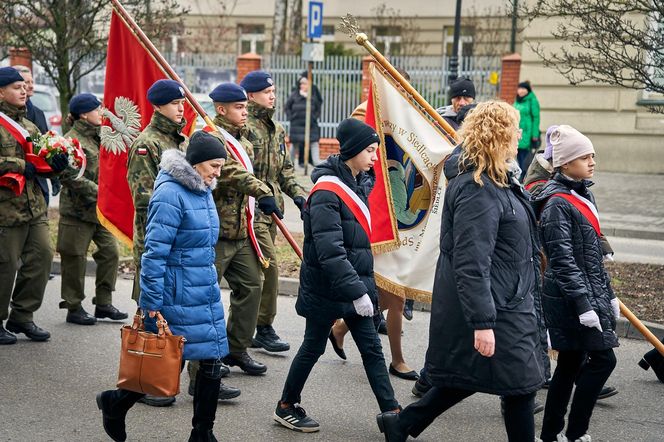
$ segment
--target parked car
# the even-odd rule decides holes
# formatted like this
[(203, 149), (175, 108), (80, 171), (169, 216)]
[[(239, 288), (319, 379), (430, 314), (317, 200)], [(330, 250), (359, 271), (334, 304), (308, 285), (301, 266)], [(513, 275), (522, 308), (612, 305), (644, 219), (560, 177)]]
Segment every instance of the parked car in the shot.
[(49, 129), (61, 134), (62, 117), (59, 106), (59, 102), (57, 94), (54, 92), (54, 88), (50, 86), (35, 84), (34, 87), (34, 94), (31, 98), (32, 103), (44, 112)]

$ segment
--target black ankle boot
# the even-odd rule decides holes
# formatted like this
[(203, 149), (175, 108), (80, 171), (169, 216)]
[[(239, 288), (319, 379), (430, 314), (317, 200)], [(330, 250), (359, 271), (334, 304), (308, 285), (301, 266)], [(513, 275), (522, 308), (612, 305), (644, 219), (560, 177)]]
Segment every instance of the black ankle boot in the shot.
[[(664, 357), (659, 353), (657, 349), (652, 349), (644, 355), (642, 359), (638, 363), (639, 366), (645, 370), (648, 370), (648, 368), (652, 368), (660, 382), (664, 383)], [(662, 341), (664, 344), (664, 339)]]
[(125, 418), (128, 411), (142, 396), (143, 394), (119, 389), (105, 391), (97, 394), (96, 399), (98, 407), (102, 412), (104, 430), (113, 441), (120, 442), (125, 441), (127, 437), (125, 429)]
[(216, 414), (217, 404), (221, 380), (220, 379), (213, 379), (205, 376), (201, 370), (196, 377), (194, 396), (193, 400), (194, 414), (192, 420), (192, 429), (189, 440), (191, 442), (218, 442), (212, 431)]

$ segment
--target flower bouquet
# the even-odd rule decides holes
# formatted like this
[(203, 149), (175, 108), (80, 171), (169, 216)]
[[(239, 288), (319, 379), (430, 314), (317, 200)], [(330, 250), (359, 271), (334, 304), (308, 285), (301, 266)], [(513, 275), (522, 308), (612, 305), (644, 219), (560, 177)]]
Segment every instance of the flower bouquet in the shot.
[(86, 166), (86, 156), (77, 138), (66, 137), (66, 138), (50, 130), (39, 137), (37, 140), (33, 141), (34, 150), (37, 157), (41, 158), (50, 168), (52, 158), (58, 154), (65, 154), (68, 158), (69, 167), (79, 171), (75, 179), (78, 179), (83, 176)]

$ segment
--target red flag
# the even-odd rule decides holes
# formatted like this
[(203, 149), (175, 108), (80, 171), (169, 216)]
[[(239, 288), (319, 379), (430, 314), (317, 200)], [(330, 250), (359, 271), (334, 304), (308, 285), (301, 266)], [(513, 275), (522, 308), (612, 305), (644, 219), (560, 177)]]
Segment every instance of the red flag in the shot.
[[(381, 253), (396, 249), (399, 243), (399, 239), (394, 211), (392, 205), (389, 184), (389, 178), (387, 174), (387, 167), (385, 149), (385, 143), (382, 139), (379, 148), (377, 152), (378, 160), (374, 165), (374, 169), (376, 180), (374, 187), (369, 196), (369, 205), (371, 216), (372, 229), (371, 238), (372, 247), (375, 253)], [(378, 128), (374, 106), (374, 100), (373, 85), (370, 85), (365, 122), (376, 130)], [(380, 135), (383, 132), (377, 131)]]
[[(134, 208), (130, 191), (126, 178), (127, 170), (127, 152), (132, 140), (150, 121), (153, 111), (152, 106), (147, 99), (147, 90), (156, 80), (168, 78), (114, 9), (112, 14), (108, 45), (104, 94), (104, 106), (118, 118), (122, 120), (123, 125), (130, 125), (132, 119), (127, 114), (132, 104), (136, 106), (140, 116), (135, 127), (125, 134), (119, 147), (102, 146), (99, 162), (99, 178), (97, 212), (100, 222), (120, 240), (130, 246), (132, 245)], [(195, 125), (196, 115), (194, 109), (186, 102), (184, 116), (188, 123), (183, 132), (188, 135)], [(120, 97), (125, 97), (123, 109), (116, 109), (116, 100)], [(118, 131), (119, 127), (113, 127), (112, 121), (106, 121), (107, 125)]]

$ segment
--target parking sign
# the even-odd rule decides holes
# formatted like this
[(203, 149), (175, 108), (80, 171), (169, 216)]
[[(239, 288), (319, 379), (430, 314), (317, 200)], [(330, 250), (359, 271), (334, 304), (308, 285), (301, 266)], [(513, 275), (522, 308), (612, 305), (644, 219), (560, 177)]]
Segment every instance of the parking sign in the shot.
[(308, 16), (307, 37), (310, 38), (318, 38), (322, 37), (323, 31), (323, 2), (310, 1), (309, 4)]

